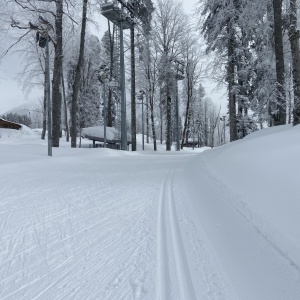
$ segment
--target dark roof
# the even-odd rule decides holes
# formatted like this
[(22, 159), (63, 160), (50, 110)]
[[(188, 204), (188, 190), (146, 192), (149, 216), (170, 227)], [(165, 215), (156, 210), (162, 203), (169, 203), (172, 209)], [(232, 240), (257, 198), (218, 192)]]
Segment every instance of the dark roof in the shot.
[(22, 124), (21, 126), (20, 124), (5, 120), (6, 119), (0, 118), (0, 128), (4, 128), (13, 129), (20, 130), (18, 129), (22, 128)]

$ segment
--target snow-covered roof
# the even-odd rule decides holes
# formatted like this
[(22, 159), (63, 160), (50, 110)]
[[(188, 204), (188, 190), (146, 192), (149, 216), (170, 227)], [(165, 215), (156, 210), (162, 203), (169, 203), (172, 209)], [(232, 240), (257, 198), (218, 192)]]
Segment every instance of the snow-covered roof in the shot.
[[(85, 138), (89, 138), (93, 137), (99, 139), (104, 139), (104, 126), (93, 126), (95, 127), (91, 127), (83, 128), (82, 131), (81, 136)], [(118, 136), (118, 131), (113, 127), (106, 127), (106, 138), (108, 142), (111, 141), (117, 141), (121, 139)], [(131, 141), (131, 135), (127, 133), (127, 141)]]

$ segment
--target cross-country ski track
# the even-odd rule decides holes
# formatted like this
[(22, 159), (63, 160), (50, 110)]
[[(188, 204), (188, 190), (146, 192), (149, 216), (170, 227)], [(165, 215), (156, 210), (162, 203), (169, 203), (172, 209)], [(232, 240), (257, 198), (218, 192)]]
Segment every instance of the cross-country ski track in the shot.
[[(300, 277), (299, 262), (276, 242), (265, 227), (259, 225), (248, 209), (239, 203), (241, 196), (213, 166), (207, 151), (200, 153), (185, 152), (133, 153), (100, 149), (78, 149), (72, 152), (66, 148), (55, 149), (52, 159), (42, 154), (46, 148), (28, 144), (17, 150), (9, 145), (1, 145), (0, 226), (0, 300), (29, 299), (85, 299), (196, 300), (300, 300)], [(11, 155), (3, 156), (14, 150), (19, 157), (16, 163)]]
[[(192, 281), (186, 256), (179, 226), (176, 208), (174, 203), (173, 178), (175, 170), (170, 169), (165, 178), (162, 185), (159, 201), (158, 215), (157, 248), (157, 298), (162, 299), (175, 298), (175, 295), (171, 296), (173, 291), (169, 288), (171, 282), (170, 277), (170, 270), (172, 265), (176, 276), (176, 282), (179, 288), (179, 292), (178, 297), (181, 299), (196, 299)], [(171, 240), (169, 244), (167, 240)]]

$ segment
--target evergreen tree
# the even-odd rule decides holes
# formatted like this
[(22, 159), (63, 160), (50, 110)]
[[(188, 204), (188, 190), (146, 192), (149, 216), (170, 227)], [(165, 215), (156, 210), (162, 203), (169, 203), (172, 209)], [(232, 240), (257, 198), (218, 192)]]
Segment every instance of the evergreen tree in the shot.
[[(86, 41), (87, 48), (84, 54), (81, 76), (79, 81), (80, 83), (78, 94), (78, 110), (76, 116), (76, 122), (77, 134), (80, 128), (94, 126), (100, 124), (100, 103), (101, 99), (100, 94), (101, 86), (97, 78), (97, 71), (99, 70), (101, 57), (100, 52), (101, 54), (100, 40), (95, 36), (87, 34)], [(68, 74), (67, 78), (68, 86), (68, 103), (71, 107), (72, 95), (73, 91), (72, 86), (74, 85), (75, 75), (77, 65), (76, 55), (67, 63)]]
[(294, 100), (293, 121), (293, 125), (297, 125), (300, 124), (300, 64), (299, 41), (299, 32), (297, 29), (297, 0), (290, 0), (290, 10), (289, 14), (290, 20), (289, 33), (289, 37), (291, 45), (292, 61), (293, 84), (294, 90)]
[[(117, 34), (118, 29), (116, 25), (113, 25), (112, 31), (109, 22), (109, 30), (105, 32), (102, 38), (101, 42), (102, 52), (101, 58), (101, 63), (106, 65), (110, 68), (110, 72), (109, 81), (118, 83), (120, 79), (119, 68), (118, 69), (120, 54), (119, 49), (116, 42)], [(107, 126), (111, 127), (116, 125), (115, 123), (117, 102), (121, 101), (120, 100), (120, 96), (117, 90), (109, 89), (108, 93), (107, 110)]]
[(276, 99), (274, 117), (273, 116), (274, 121), (274, 125), (282, 125), (286, 123), (286, 103), (284, 86), (285, 80), (285, 74), (284, 63), (283, 40), (283, 35), (282, 30), (283, 32), (282, 17), (282, 0), (273, 0), (274, 24), (274, 38), (275, 46), (276, 68), (276, 75), (277, 79), (276, 88)]
[(87, 37), (87, 48), (85, 52), (85, 55), (82, 72), (80, 91), (78, 99), (80, 100), (78, 104), (80, 112), (80, 128), (94, 126), (100, 124), (100, 91), (101, 87), (97, 78), (97, 71), (99, 70), (101, 53), (100, 46), (100, 42), (97, 37), (92, 35)]

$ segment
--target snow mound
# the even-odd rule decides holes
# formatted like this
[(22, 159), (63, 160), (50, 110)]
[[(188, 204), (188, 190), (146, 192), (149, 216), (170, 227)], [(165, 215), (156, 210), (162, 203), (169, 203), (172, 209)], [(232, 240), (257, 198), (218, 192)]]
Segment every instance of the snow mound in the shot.
[(207, 165), (212, 171), (216, 180), (232, 197), (233, 202), (244, 217), (254, 224), (259, 231), (282, 253), (290, 258), (291, 263), (300, 266), (300, 224), (299, 220), (300, 204), (299, 198), (300, 142), (300, 126), (285, 125), (266, 129), (254, 133), (242, 140), (204, 152), (203, 157)]
[(242, 140), (245, 141), (246, 141), (258, 138), (263, 138), (268, 135), (277, 134), (283, 131), (284, 131), (288, 130), (292, 128), (292, 125), (284, 125), (280, 126), (276, 126), (262, 129), (263, 130), (259, 130), (248, 135)]
[(28, 127), (24, 125), (20, 124), (22, 126), (20, 130), (10, 129), (4, 128), (0, 128), (0, 142), (3, 143), (11, 141), (19, 140), (25, 138), (36, 138), (38, 135), (38, 133)]

